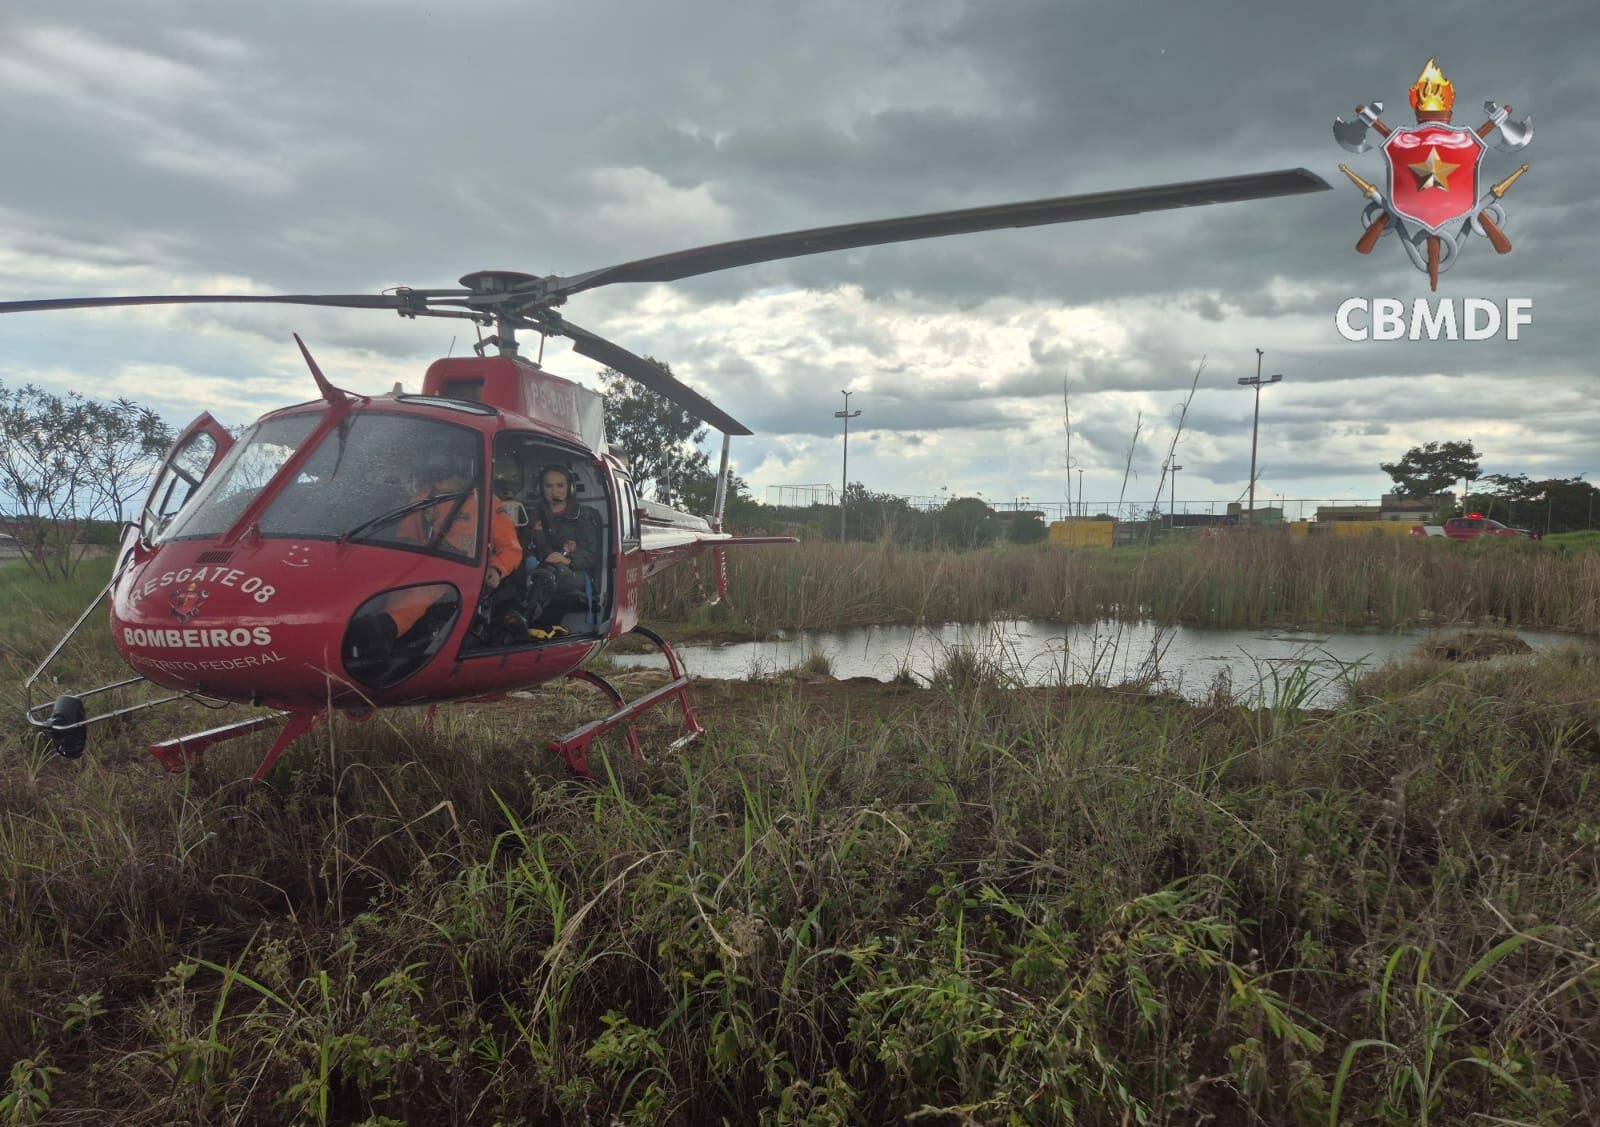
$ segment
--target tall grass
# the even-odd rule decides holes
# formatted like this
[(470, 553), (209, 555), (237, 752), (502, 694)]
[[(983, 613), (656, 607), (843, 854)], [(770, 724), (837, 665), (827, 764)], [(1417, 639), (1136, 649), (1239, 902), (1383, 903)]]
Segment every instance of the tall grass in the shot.
[[(702, 1122), (1328, 1123), (1600, 1122), (1600, 659), (1575, 649), (1464, 665), (1420, 658), (1358, 680), (1338, 711), (1313, 711), (1291, 690), (1272, 709), (1219, 692), (1202, 705), (1097, 688), (1021, 689), (975, 652), (951, 651), (929, 689), (793, 680), (700, 686), (708, 737), (687, 751), (592, 787), (570, 782), (540, 746), (600, 707), (580, 686), (520, 702), (325, 724), (289, 752), (263, 787), (244, 785), (271, 733), (214, 750), (205, 769), (164, 778), (141, 752), (153, 720), (97, 732), (84, 760), (51, 758), (17, 722), (0, 725), (0, 1114), (5, 1122), (249, 1123)], [(1595, 556), (1503, 546), (1263, 543), (1144, 554), (1005, 551), (929, 556), (823, 546), (745, 557), (743, 607), (792, 607), (801, 626), (900, 603), (921, 619), (994, 615), (986, 582), (1019, 599), (1123, 613), (1301, 618), (1286, 607), (1439, 616), (1594, 621)], [(5, 572), (3, 703), (15, 716), (16, 684), (97, 586), (92, 575), (74, 596), (40, 592)], [(115, 671), (103, 631), (92, 629), (67, 657), (74, 673)]]
[[(1167, 622), (1242, 627), (1291, 623), (1398, 628), (1430, 623), (1492, 622), (1600, 633), (1600, 552), (1527, 543), (1456, 543), (1345, 539), (1296, 540), (1264, 534), (1162, 545), (1149, 549), (1063, 549), (1046, 545), (962, 552), (905, 550), (892, 545), (806, 543), (792, 548), (746, 552), (730, 565), (730, 600), (749, 623), (766, 628), (821, 628), (903, 621), (977, 621), (1008, 617), (1041, 617), (1072, 621), (1151, 617)], [(647, 591), (647, 613), (656, 618), (692, 618), (692, 577), (682, 568)]]
[(785, 1122), (1245, 1123), (1594, 1122), (1600, 1113), (1600, 831), (1592, 799), (1600, 789), (1600, 662), (1575, 650), (1464, 666), (1422, 660), (1368, 677), (1336, 713), (1184, 702), (1087, 689), (1010, 690), (963, 655), (932, 690), (784, 682), (701, 686), (707, 740), (647, 768), (644, 788), (563, 780), (536, 745), (584, 704), (578, 689), (498, 711), (465, 705), (431, 728), (411, 712), (319, 729), (259, 789), (240, 785), (267, 736), (216, 752), (208, 770), (170, 780), (97, 744), (83, 761), (31, 761), (8, 733), (0, 754), (0, 1059), (12, 1062), (0, 1106), (11, 1121), (164, 1123)]

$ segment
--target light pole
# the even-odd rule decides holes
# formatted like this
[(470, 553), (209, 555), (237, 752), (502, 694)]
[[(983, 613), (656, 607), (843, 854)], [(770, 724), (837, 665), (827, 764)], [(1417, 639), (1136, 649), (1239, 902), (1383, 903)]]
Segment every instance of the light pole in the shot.
[(1175, 528), (1175, 509), (1176, 475), (1183, 467), (1175, 463), (1170, 466), (1172, 473), (1169, 496), (1169, 527)]
[(1282, 374), (1273, 374), (1264, 381), (1261, 375), (1261, 362), (1264, 354), (1262, 350), (1256, 349), (1258, 360), (1257, 374), (1253, 377), (1239, 378), (1237, 382), (1244, 386), (1252, 386), (1255, 391), (1255, 403), (1252, 433), (1252, 453), (1249, 486), (1249, 514), (1247, 522), (1253, 525), (1254, 499), (1256, 480), (1257, 439), (1259, 420), (1259, 392), (1263, 383), (1270, 384), (1278, 382), (1282, 379)]
[(849, 419), (860, 416), (861, 412), (858, 408), (854, 413), (849, 411), (849, 398), (852, 392), (842, 389), (842, 394), (845, 398), (845, 410), (834, 413), (834, 417), (844, 419), (843, 446), (843, 467), (840, 503), (841, 511), (841, 543), (845, 543), (846, 535), (847, 490), (848, 482), (848, 437)]

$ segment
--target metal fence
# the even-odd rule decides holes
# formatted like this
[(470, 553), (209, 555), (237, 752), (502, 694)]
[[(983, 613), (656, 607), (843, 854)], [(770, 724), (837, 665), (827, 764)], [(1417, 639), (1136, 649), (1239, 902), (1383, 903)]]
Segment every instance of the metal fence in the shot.
[[(1151, 516), (1226, 516), (1235, 499), (1179, 501), (1175, 507), (1166, 503), (1152, 507), (1147, 500), (1134, 499), (1090, 501), (1040, 501), (1027, 496), (991, 497), (981, 493), (973, 494), (997, 512), (1037, 512), (1048, 522), (1073, 518), (1080, 519), (1109, 516), (1124, 521), (1144, 520)], [(1288, 498), (1275, 494), (1269, 497), (1258, 493), (1256, 510), (1281, 510), (1283, 521), (1313, 520), (1319, 507), (1379, 507), (1382, 498)], [(766, 503), (778, 507), (838, 506), (839, 491), (836, 486), (819, 483), (768, 486)], [(871, 501), (897, 501), (919, 511), (936, 511), (955, 497), (943, 492), (938, 495), (872, 494)]]

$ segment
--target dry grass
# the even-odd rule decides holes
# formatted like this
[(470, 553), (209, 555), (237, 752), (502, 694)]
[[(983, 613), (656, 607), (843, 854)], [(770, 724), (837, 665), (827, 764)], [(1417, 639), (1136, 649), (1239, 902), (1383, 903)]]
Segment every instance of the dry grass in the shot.
[[(1220, 691), (1204, 705), (1090, 688), (1014, 689), (972, 654), (951, 654), (938, 689), (789, 680), (701, 685), (706, 740), (628, 780), (591, 788), (566, 780), (538, 744), (594, 704), (577, 691), (444, 711), (435, 727), (405, 711), (322, 728), (285, 756), (266, 786), (241, 785), (269, 736), (242, 741), (190, 776), (162, 777), (138, 750), (149, 728), (99, 735), (79, 762), (50, 758), (17, 726), (0, 733), (0, 1059), (0, 1121), (15, 1122), (430, 1124), (492, 1122), (1061, 1123), (1065, 1124), (1600, 1122), (1600, 659), (1577, 649), (1467, 663), (1422, 659), (1378, 670), (1336, 711), (1245, 708)], [(109, 659), (102, 641), (75, 658), (88, 671)], [(1045, 564), (991, 555), (994, 571)], [(1417, 566), (1476, 566), (1423, 553)]]
[[(731, 565), (730, 601), (749, 625), (759, 628), (829, 628), (873, 623), (967, 621), (1030, 617), (1069, 621), (1149, 617), (1168, 622), (1229, 627), (1314, 624), (1399, 628), (1437, 624), (1518, 624), (1600, 634), (1600, 552), (1530, 543), (1456, 543), (1345, 539), (1292, 540), (1284, 535), (1226, 537), (1143, 549), (1066, 549), (1045, 545), (971, 551), (909, 551), (890, 545), (806, 543), (790, 549), (748, 550)], [(688, 621), (694, 617), (689, 568), (648, 590), (648, 616)]]

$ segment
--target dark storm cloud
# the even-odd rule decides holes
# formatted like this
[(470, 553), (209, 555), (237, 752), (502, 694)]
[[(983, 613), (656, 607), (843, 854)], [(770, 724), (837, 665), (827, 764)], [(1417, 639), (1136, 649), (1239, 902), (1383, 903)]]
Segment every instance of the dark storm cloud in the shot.
[[(1085, 429), (1073, 451), (1119, 469), (1136, 409), (1168, 432), (1199, 355), (1210, 356), (1185, 437), (1209, 481), (1243, 478), (1236, 449), (1249, 428), (1250, 397), (1232, 381), (1253, 371), (1256, 347), (1287, 381), (1263, 396), (1265, 453), (1286, 473), (1371, 476), (1372, 443), (1402, 446), (1454, 427), (1512, 428), (1519, 458), (1585, 469), (1600, 446), (1594, 301), (1600, 278), (1600, 209), (1593, 197), (1597, 25), (1591, 5), (1574, 0), (1515, 9), (1515, 34), (1495, 34), (1510, 10), (1478, 1), (1407, 8), (1367, 1), (1314, 8), (1239, 3), (1110, 5), (1036, 0), (906, 5), (588, 5), (550, 14), (486, 0), (451, 5), (75, 6), (68, 11), (27, 0), (0, 11), (0, 144), (12, 155), (0, 204), (0, 298), (241, 280), (265, 292), (365, 292), (396, 284), (439, 286), (481, 266), (567, 273), (696, 244), (845, 221), (1303, 164), (1329, 179), (1334, 193), (800, 258), (686, 281), (670, 316), (653, 313), (651, 290), (628, 286), (576, 297), (567, 310), (577, 322), (665, 360), (747, 422), (788, 436), (829, 436), (839, 388), (855, 385), (881, 434), (1023, 431), (1058, 414), (1064, 376)], [(1534, 166), (1505, 200), (1515, 253), (1501, 257), (1476, 238), (1437, 296), (1535, 297), (1535, 322), (1521, 342), (1350, 344), (1335, 335), (1332, 312), (1345, 297), (1426, 294), (1426, 283), (1389, 238), (1369, 257), (1353, 253), (1363, 201), (1335, 170), (1341, 159), (1375, 179), (1379, 161), (1337, 149), (1327, 124), (1362, 100), (1383, 99), (1390, 124), (1406, 123), (1404, 91), (1427, 54), (1435, 52), (1459, 90), (1457, 120), (1475, 119), (1486, 97), (1535, 111), (1540, 133), (1524, 157), (1488, 156), (1495, 178), (1526, 158)], [(0, 355), (25, 365), (42, 339), (59, 355), (170, 363), (236, 382), (301, 329), (313, 344), (375, 374), (469, 345), (470, 326), (344, 314), (236, 309), (130, 323), (99, 342), (0, 323)], [(1000, 354), (990, 302), (1003, 298), (1046, 310), (1108, 310), (1118, 331), (1038, 329), (1023, 358)], [(856, 285), (868, 311), (769, 312), (759, 357), (726, 317), (766, 293)], [(911, 356), (894, 320), (941, 318)], [(590, 372), (556, 347), (561, 371)]]

